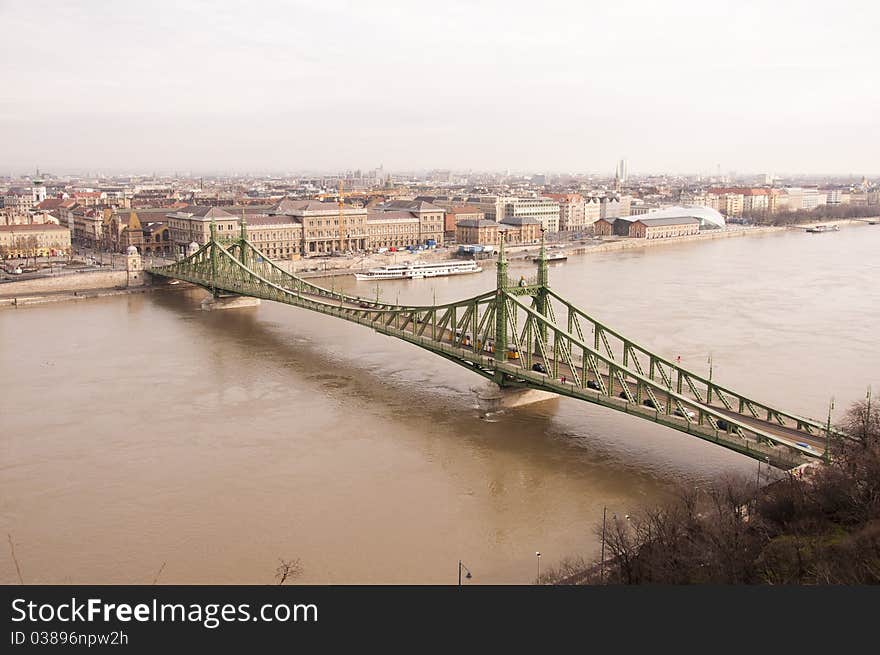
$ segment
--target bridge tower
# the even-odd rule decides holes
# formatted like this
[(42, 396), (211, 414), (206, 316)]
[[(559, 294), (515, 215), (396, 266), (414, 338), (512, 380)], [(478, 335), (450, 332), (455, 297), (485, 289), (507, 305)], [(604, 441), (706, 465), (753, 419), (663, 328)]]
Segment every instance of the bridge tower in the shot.
[[(548, 313), (549, 293), (549, 280), (548, 263), (546, 253), (545, 234), (545, 230), (542, 226), (541, 231), (541, 245), (537, 269), (537, 285), (538, 287), (535, 298), (535, 307), (537, 312), (546, 317)], [(547, 339), (547, 325), (542, 323), (539, 328), (541, 333), (541, 336), (545, 344)]]
[(217, 271), (218, 265), (217, 255), (216, 226), (214, 219), (212, 217), (210, 224), (210, 240), (211, 244), (210, 253), (211, 283), (211, 293), (215, 298), (219, 296), (216, 286)]
[(126, 251), (126, 261), (127, 283), (127, 287), (140, 286), (144, 285), (143, 266), (141, 257), (137, 249), (134, 245), (129, 245)]
[[(504, 234), (499, 233), (499, 250), (498, 259), (496, 263), (497, 273), (495, 304), (495, 329), (494, 352), (495, 362), (505, 362), (507, 354), (507, 309), (504, 291), (507, 284), (508, 272), (508, 262), (505, 257), (504, 246), (505, 241)], [(504, 374), (496, 366), (495, 375), (495, 382), (500, 386), (504, 386)]]
[(244, 209), (242, 209), (242, 214), (240, 222), (239, 256), (241, 262), (247, 267), (250, 267), (247, 258), (248, 256), (246, 244), (247, 238), (247, 224)]

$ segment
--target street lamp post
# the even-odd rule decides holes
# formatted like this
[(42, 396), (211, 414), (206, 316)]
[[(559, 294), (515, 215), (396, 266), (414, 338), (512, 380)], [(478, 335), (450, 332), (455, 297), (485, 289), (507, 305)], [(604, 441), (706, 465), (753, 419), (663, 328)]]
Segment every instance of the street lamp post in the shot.
[(708, 383), (707, 388), (707, 404), (710, 404), (712, 399), (712, 384), (711, 384), (713, 372), (713, 367), (712, 354), (710, 353), (708, 357), (709, 371)]
[(537, 583), (540, 584), (540, 562), (541, 554), (540, 552), (536, 552), (537, 570)]
[(464, 569), (466, 573), (465, 578), (467, 579), (471, 579), (472, 575), (469, 569), (463, 564), (460, 559), (458, 562), (458, 586), (461, 587), (462, 585), (462, 569)]
[(834, 407), (834, 399), (832, 396), (829, 406), (826, 428), (825, 441), (825, 451), (823, 457), (826, 463), (830, 463), (830, 434), (832, 414)]
[(600, 571), (600, 578), (604, 583), (605, 573), (605, 550), (606, 526), (607, 506), (603, 506), (603, 516), (602, 531), (601, 548)]

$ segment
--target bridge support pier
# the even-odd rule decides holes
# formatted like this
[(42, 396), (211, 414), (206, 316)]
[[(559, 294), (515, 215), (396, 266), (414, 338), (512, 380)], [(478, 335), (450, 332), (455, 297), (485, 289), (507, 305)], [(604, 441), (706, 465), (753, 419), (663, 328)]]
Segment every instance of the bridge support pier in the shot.
[(210, 311), (228, 309), (233, 309), (258, 306), (261, 302), (260, 299), (246, 296), (232, 295), (223, 295), (213, 296), (213, 295), (204, 299), (201, 304), (201, 309), (205, 311)]
[(482, 411), (489, 412), (499, 411), (554, 399), (560, 397), (556, 394), (541, 390), (504, 387), (499, 387), (492, 382), (483, 387), (474, 389), (479, 407)]

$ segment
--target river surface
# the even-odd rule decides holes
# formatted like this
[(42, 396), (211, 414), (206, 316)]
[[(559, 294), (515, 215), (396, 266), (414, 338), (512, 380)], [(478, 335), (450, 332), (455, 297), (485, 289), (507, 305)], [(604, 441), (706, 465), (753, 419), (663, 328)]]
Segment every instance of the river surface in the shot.
[[(302, 561), (302, 583), (456, 583), (459, 558), (474, 574), (470, 583), (529, 583), (536, 577), (538, 550), (544, 568), (571, 554), (596, 555), (603, 507), (620, 516), (667, 497), (676, 484), (704, 484), (725, 474), (755, 475), (756, 462), (694, 438), (614, 411), (569, 399), (557, 399), (481, 418), (476, 393), (486, 382), (450, 362), (359, 326), (266, 301), (260, 307), (214, 312), (198, 310), (204, 291), (178, 289), (163, 292), (0, 310), (0, 584), (19, 580), (5, 534), (11, 534), (22, 578), (29, 583), (152, 583), (271, 583), (280, 558)], [(551, 283), (562, 295), (633, 339), (702, 372), (712, 354), (715, 379), (769, 403), (822, 419), (834, 395), (837, 413), (880, 383), (880, 227), (862, 225), (818, 235), (795, 231), (579, 256), (551, 266)], [(483, 273), (455, 278), (383, 283), (382, 299), (427, 304), (467, 297), (494, 286), (491, 261)], [(331, 284), (374, 296), (375, 284), (345, 278)], [(533, 271), (532, 263), (513, 263), (511, 275)]]

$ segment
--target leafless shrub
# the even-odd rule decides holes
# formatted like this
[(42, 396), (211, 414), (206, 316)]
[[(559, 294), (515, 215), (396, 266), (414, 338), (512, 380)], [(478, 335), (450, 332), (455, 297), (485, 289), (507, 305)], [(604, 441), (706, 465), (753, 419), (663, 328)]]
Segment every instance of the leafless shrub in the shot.
[(163, 562), (159, 569), (158, 570), (153, 580), (152, 584), (155, 585), (157, 584), (159, 578), (164, 570), (165, 566), (166, 566), (167, 562)]
[(540, 578), (536, 578), (536, 584), (553, 584), (560, 585), (581, 583), (586, 575), (585, 570), (589, 568), (589, 562), (581, 556), (564, 557), (561, 561), (542, 572)]
[(15, 551), (15, 547), (11, 533), (7, 533), (11, 554), (11, 556), (15, 566), (18, 578), (20, 584), (24, 584), (19, 562), (18, 561)]
[(292, 580), (300, 576), (303, 572), (303, 567), (299, 558), (292, 560), (279, 559), (280, 563), (276, 570), (275, 577), (279, 586), (284, 584), (287, 580)]
[(758, 491), (754, 480), (726, 478), (704, 489), (681, 489), (668, 504), (643, 509), (624, 520), (615, 517), (605, 529), (605, 544), (608, 555), (604, 573), (588, 566), (582, 578), (589, 583), (632, 584), (662, 583), (667, 584), (713, 583), (734, 584), (880, 584), (880, 411), (870, 405), (870, 398), (851, 407), (841, 426), (853, 439), (835, 441), (831, 465), (818, 467), (812, 475), (801, 477), (789, 475)]

